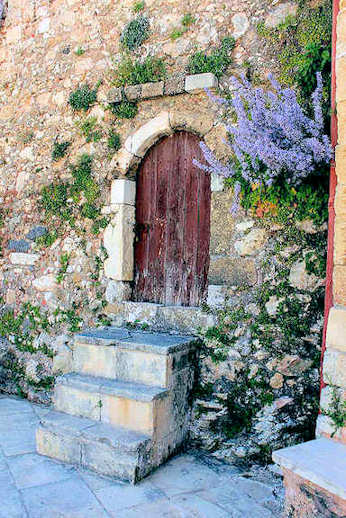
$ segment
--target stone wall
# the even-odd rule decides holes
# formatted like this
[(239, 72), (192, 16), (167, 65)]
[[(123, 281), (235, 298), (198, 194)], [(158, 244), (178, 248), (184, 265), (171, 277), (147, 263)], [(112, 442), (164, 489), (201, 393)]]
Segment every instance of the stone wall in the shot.
[[(341, 0), (337, 23), (336, 58), (336, 102), (338, 123), (337, 130), (337, 143), (335, 156), (336, 166), (336, 187), (334, 207), (335, 211), (334, 245), (333, 256), (333, 306), (330, 311), (327, 325), (326, 346), (323, 362), (323, 370), (324, 386), (321, 393), (321, 405), (322, 413), (318, 418), (317, 435), (331, 437), (342, 442), (346, 442), (346, 332), (346, 196), (346, 134), (345, 130), (346, 104), (346, 92), (345, 88), (346, 66), (345, 46), (346, 38), (346, 3)], [(335, 432), (335, 421), (339, 418), (341, 425)]]
[[(0, 65), (0, 156), (1, 242), (0, 275), (4, 336), (0, 344), (0, 374), (2, 389), (11, 392), (19, 392), (37, 400), (48, 400), (55, 375), (70, 369), (72, 333), (82, 327), (111, 323), (112, 305), (118, 298), (127, 298), (104, 268), (103, 231), (93, 234), (91, 221), (84, 218), (83, 225), (67, 226), (53, 243), (40, 244), (40, 237), (54, 230), (56, 219), (46, 217), (39, 205), (41, 188), (56, 180), (71, 181), (70, 165), (83, 153), (92, 154), (94, 179), (99, 188), (105, 217), (110, 218), (111, 182), (123, 174), (124, 153), (111, 154), (107, 147), (107, 135), (110, 127), (119, 132), (123, 144), (130, 135), (163, 112), (173, 114), (175, 128), (184, 127), (205, 136), (206, 143), (223, 159), (226, 155), (221, 114), (204, 92), (180, 92), (174, 95), (165, 90), (153, 99), (141, 94), (136, 118), (117, 120), (107, 108), (110, 95), (115, 95), (112, 83), (113, 60), (120, 60), (120, 35), (125, 25), (134, 17), (133, 2), (57, 0), (9, 1), (5, 22), (1, 30)], [(284, 227), (266, 227), (240, 212), (234, 220), (229, 213), (231, 194), (215, 177), (213, 181), (208, 310), (222, 320), (226, 315), (217, 314), (227, 298), (229, 308), (225, 326), (231, 345), (224, 348), (209, 333), (201, 358), (201, 368), (192, 437), (199, 446), (221, 450), (221, 456), (263, 456), (269, 444), (275, 447), (311, 434), (309, 427), (318, 389), (318, 361), (322, 320), (319, 303), (323, 287), (316, 268), (308, 271), (306, 259), (323, 239), (325, 228), (317, 228), (308, 221), (296, 228), (300, 240), (288, 236)], [(146, 0), (145, 12), (151, 23), (151, 36), (137, 52), (137, 56), (156, 55), (166, 59), (168, 75), (178, 81), (185, 74), (189, 57), (196, 47), (202, 50), (218, 45), (223, 37), (231, 35), (237, 40), (230, 72), (221, 78), (221, 86), (227, 86), (230, 74), (244, 71), (244, 62), (249, 63), (254, 74), (264, 77), (269, 70), (275, 70), (275, 63), (269, 60), (255, 30), (257, 23), (264, 20), (268, 26), (275, 26), (297, 7), (292, 2), (250, 1), (191, 1), (183, 5), (178, 0), (160, 1)], [(74, 113), (68, 104), (69, 94), (85, 82), (94, 87), (100, 80), (96, 102), (86, 115), (95, 118), (102, 137), (96, 142), (86, 142), (78, 126), (85, 117), (82, 112)], [(307, 325), (292, 342), (276, 323), (294, 305), (295, 319), (307, 318)], [(265, 318), (278, 328), (273, 346), (266, 347), (248, 331), (250, 326), (266, 325)], [(196, 20), (181, 37), (173, 41), (170, 36), (186, 12), (191, 12)], [(60, 142), (71, 141), (67, 156), (56, 162), (50, 157), (55, 139)], [(245, 432), (240, 434), (230, 426), (229, 417), (233, 411), (235, 421), (241, 421), (245, 407), (250, 407), (251, 426), (244, 420)], [(232, 409), (230, 403), (239, 380), (244, 393), (239, 409)], [(266, 286), (266, 296), (257, 297), (258, 289)], [(281, 295), (278, 290), (282, 280), (286, 283)], [(7, 312), (12, 309), (16, 312), (12, 319)]]

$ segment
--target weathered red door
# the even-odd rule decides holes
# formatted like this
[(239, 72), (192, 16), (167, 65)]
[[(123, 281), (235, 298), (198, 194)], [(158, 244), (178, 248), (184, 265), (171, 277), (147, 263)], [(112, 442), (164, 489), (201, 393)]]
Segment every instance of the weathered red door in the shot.
[(138, 173), (137, 186), (136, 213), (135, 274), (134, 300), (175, 305), (195, 306), (204, 301), (206, 291), (209, 262), (210, 214), (210, 176), (193, 165), (194, 158), (204, 161), (199, 145), (200, 137), (186, 132), (178, 132), (171, 136), (166, 137), (149, 150), (142, 163)]

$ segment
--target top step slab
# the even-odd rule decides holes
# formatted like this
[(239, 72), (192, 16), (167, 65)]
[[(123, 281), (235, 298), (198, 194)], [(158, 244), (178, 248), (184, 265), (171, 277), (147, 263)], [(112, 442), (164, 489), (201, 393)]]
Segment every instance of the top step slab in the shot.
[(183, 336), (158, 333), (144, 332), (134, 331), (123, 328), (110, 327), (102, 329), (93, 329), (82, 332), (75, 335), (75, 343), (79, 344), (100, 345), (104, 346), (109, 345), (117, 346), (122, 349), (136, 350), (146, 352), (163, 355), (171, 354), (192, 347), (196, 346), (196, 339), (191, 336)]
[(346, 445), (331, 439), (324, 438), (320, 438), (305, 443), (275, 451), (272, 456), (275, 463), (344, 500), (346, 500)]

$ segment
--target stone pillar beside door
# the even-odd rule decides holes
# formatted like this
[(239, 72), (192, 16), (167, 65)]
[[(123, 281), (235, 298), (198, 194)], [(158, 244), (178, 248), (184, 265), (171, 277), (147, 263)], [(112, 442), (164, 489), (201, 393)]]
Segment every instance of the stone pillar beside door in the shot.
[(104, 264), (104, 271), (105, 275), (109, 280), (106, 292), (106, 298), (109, 303), (125, 301), (131, 299), (131, 287), (130, 282), (133, 281), (134, 271), (134, 251), (133, 247), (134, 243), (135, 207), (136, 185), (135, 181), (121, 178), (113, 180), (111, 188), (110, 213), (111, 218), (109, 223), (104, 232), (104, 246), (107, 252), (107, 258)]

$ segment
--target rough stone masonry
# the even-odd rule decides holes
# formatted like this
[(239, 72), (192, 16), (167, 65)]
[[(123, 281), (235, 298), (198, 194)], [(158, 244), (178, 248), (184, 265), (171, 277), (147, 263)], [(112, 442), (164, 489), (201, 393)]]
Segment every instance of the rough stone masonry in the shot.
[[(144, 11), (150, 21), (150, 35), (135, 56), (157, 55), (165, 59), (169, 81), (155, 85), (155, 98), (148, 98), (146, 85), (133, 94), (139, 101), (137, 115), (132, 119), (115, 120), (107, 106), (113, 88), (111, 70), (121, 57), (120, 34), (134, 16), (132, 1), (22, 0), (9, 1), (1, 31), (0, 54), (0, 161), (1, 239), (0, 278), (2, 324), (10, 331), (0, 340), (0, 377), (2, 390), (27, 396), (31, 400), (50, 401), (55, 376), (71, 370), (73, 333), (83, 328), (115, 322), (176, 330), (199, 332), (198, 323), (205, 329), (213, 325), (227, 298), (232, 313), (242, 306), (247, 316), (237, 314), (226, 318), (239, 320), (233, 331), (231, 348), (216, 361), (210, 351), (219, 350), (217, 341), (210, 337), (200, 359), (191, 435), (196, 444), (215, 451), (224, 458), (246, 460), (265, 456), (269, 449), (296, 441), (309, 434), (318, 388), (318, 362), (322, 314), (317, 303), (324, 280), (307, 269), (305, 257), (311, 252), (308, 245), (276, 245), (284, 228), (262, 229), (256, 220), (239, 213), (234, 220), (229, 213), (231, 194), (216, 177), (212, 179), (212, 199), (208, 311), (150, 307), (142, 308), (131, 306), (130, 286), (108, 276), (104, 239), (113, 230), (109, 226), (94, 235), (91, 221), (77, 220), (51, 243), (55, 220), (46, 219), (39, 202), (42, 188), (55, 181), (71, 182), (70, 166), (83, 152), (93, 156), (93, 178), (100, 191), (104, 217), (115, 219), (134, 211), (127, 203), (115, 216), (111, 210), (111, 184), (116, 177), (124, 177), (123, 165), (129, 157), (124, 145), (118, 154), (110, 154), (106, 144), (109, 128), (115, 128), (124, 144), (128, 138), (162, 113), (171, 113), (170, 128), (195, 131), (222, 159), (227, 157), (221, 114), (203, 91), (180, 86), (190, 56), (195, 50), (218, 46), (224, 36), (233, 36), (236, 40), (231, 70), (220, 81), (221, 87), (228, 87), (230, 74), (242, 71), (244, 62), (249, 62), (256, 73), (263, 76), (275, 66), (260, 43), (256, 29), (258, 22), (264, 22), (268, 28), (275, 26), (297, 10), (295, 2), (245, 1), (190, 1), (183, 6), (178, 0), (158, 1), (146, 0)], [(281, 337), (268, 351), (250, 337), (249, 326), (262, 310), (255, 296), (256, 290), (266, 282), (275, 286), (281, 270), (287, 270), (288, 289), (296, 291), (303, 317), (308, 316), (307, 334), (292, 347), (285, 349), (285, 339)], [(68, 103), (69, 96), (77, 87), (86, 83), (93, 87), (98, 84), (97, 101), (86, 114), (73, 112)], [(230, 406), (238, 384), (243, 391), (242, 409), (251, 407), (251, 427), (245, 419), (241, 430), (231, 428), (229, 418), (233, 411), (236, 423), (245, 416)], [(101, 135), (99, 140), (88, 142), (79, 130), (86, 116), (92, 118)], [(272, 293), (264, 309), (270, 317), (284, 310), (285, 300)], [(196, 20), (178, 40), (170, 37), (188, 11)], [(54, 142), (71, 142), (67, 155), (58, 161), (51, 160)], [(306, 220), (299, 230), (307, 236), (322, 235), (326, 228), (317, 228)], [(123, 241), (116, 234), (114, 244), (121, 248)], [(257, 390), (255, 400), (250, 396), (251, 386)], [(20, 317), (11, 320), (11, 309)], [(252, 379), (250, 388), (241, 381)], [(127, 178), (135, 179), (133, 169)], [(73, 197), (65, 202), (73, 204)]]

